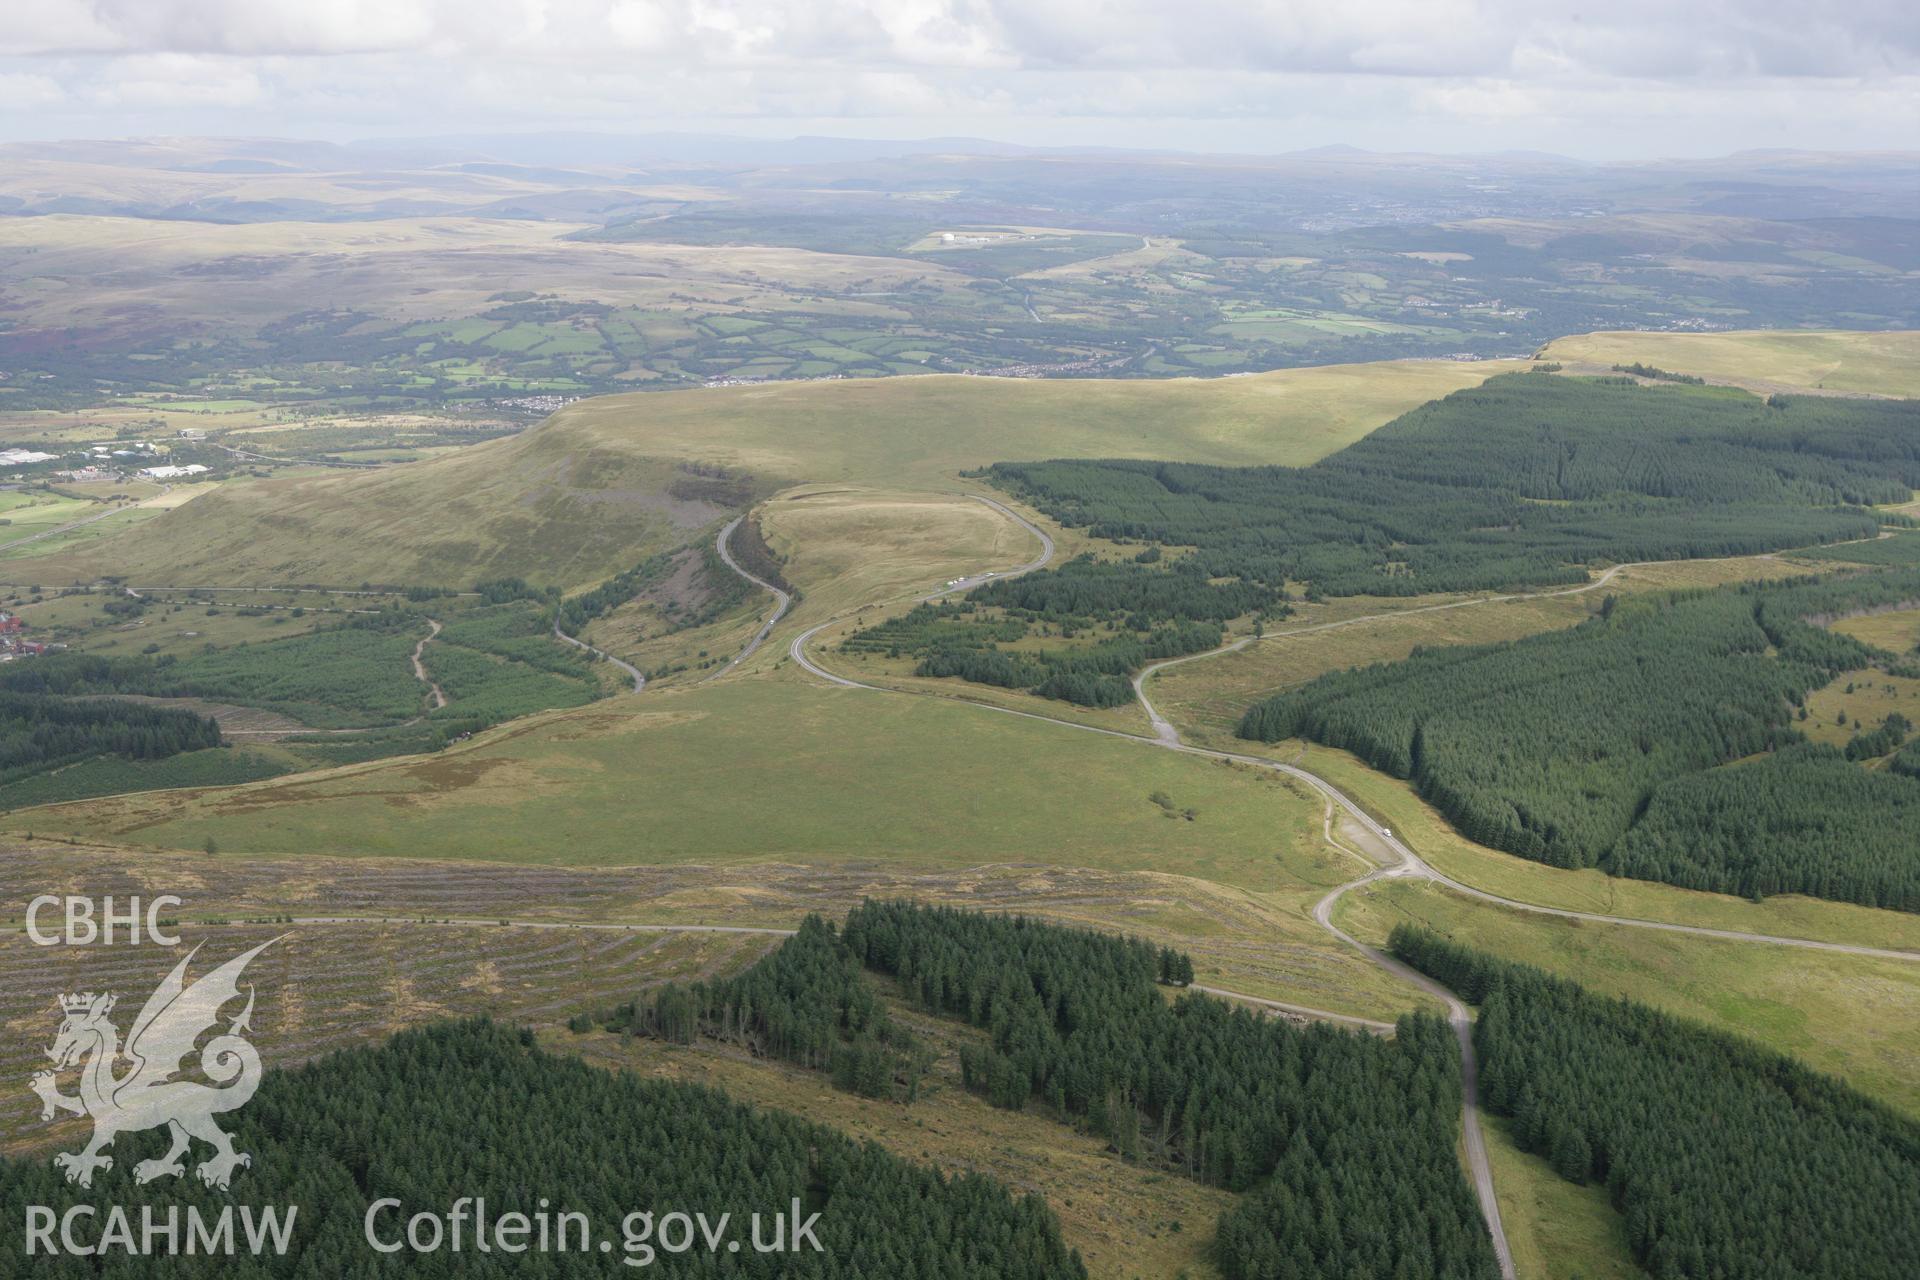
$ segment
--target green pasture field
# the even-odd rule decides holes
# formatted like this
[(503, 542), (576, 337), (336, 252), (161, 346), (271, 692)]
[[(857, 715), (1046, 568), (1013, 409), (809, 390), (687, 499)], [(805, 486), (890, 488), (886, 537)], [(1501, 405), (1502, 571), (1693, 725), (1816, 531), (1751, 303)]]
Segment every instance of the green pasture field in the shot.
[(150, 398), (130, 397), (128, 404), (148, 404), (156, 408), (164, 408), (184, 413), (224, 414), (255, 410), (267, 407), (267, 402), (248, 399), (175, 399), (168, 397), (154, 397)]
[(39, 490), (23, 490), (4, 494), (5, 505), (0, 507), (0, 518), (10, 522), (0, 529), (0, 550), (27, 536), (43, 532), (104, 511), (105, 507), (95, 502)]
[[(164, 514), (163, 508), (148, 506), (127, 506), (119, 509), (99, 520), (31, 541), (26, 540), (35, 530), (22, 531), (18, 525), (0, 531), (9, 536), (7, 541), (0, 541), (0, 561), (21, 561), (29, 564), (39, 558), (90, 547), (136, 526), (143, 526)], [(108, 510), (96, 503), (86, 503), (80, 513), (71, 517), (76, 521)], [(48, 522), (45, 528), (59, 528), (57, 522)], [(24, 563), (17, 572), (28, 571)]]
[[(71, 498), (64, 501), (52, 494), (36, 489), (16, 489), (0, 492), (0, 516), (12, 522), (58, 523), (61, 515), (74, 509)], [(38, 508), (51, 508), (43, 513)]]

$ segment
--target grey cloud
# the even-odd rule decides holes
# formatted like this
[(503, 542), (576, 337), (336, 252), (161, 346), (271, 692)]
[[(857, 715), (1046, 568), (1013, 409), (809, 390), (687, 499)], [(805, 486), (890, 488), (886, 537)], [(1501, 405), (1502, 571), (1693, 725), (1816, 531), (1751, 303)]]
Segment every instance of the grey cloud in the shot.
[(1576, 4), (1514, 0), (1023, 0), (325, 0), (39, 0), (0, 34), (0, 48), (12, 53), (89, 52), (310, 56), (379, 52), (602, 58), (622, 49), (621, 34), (643, 27), (658, 34), (651, 52), (719, 64), (796, 60), (876, 67), (993, 64), (1041, 70), (1205, 69), (1427, 76), (1512, 76), (1551, 66), (1564, 73), (1668, 77), (1755, 76), (1811, 77), (1868, 76), (1920, 69), (1920, 25), (1909, 0), (1621, 0)]
[(1908, 146), (1920, 132), (1920, 29), (1907, 0), (1536, 0), (550, 0), (26, 0), (0, 37), (0, 134), (291, 131), (348, 136), (389, 128), (578, 125), (626, 130), (749, 121), (764, 129), (867, 131), (884, 119), (906, 134), (964, 133), (1134, 143), (1196, 121), (1195, 144), (1281, 149), (1327, 141), (1475, 149), (1497, 146), (1691, 152), (1781, 142)]

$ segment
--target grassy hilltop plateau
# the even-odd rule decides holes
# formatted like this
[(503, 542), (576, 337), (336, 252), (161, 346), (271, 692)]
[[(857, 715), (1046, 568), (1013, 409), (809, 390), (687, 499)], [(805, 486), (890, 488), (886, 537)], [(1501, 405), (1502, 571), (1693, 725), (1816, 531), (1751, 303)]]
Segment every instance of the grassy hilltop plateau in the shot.
[[(1511, 157), (1398, 164), (1341, 153), (1234, 162), (975, 154), (561, 164), (285, 144), (175, 142), (106, 148), (18, 145), (1, 180), (0, 500), (0, 867), (0, 1074), (24, 1082), (45, 1064), (49, 986), (143, 996), (158, 975), (138, 948), (41, 949), (22, 928), (34, 894), (178, 896), (182, 940), (222, 959), (277, 938), (249, 972), (266, 1083), (236, 1123), (248, 1199), (308, 1198), (283, 1273), (352, 1276), (364, 1199), (487, 1194), (503, 1211), (549, 1186), (595, 1216), (700, 1197), (821, 1209), (825, 1275), (1593, 1280), (1907, 1276), (1920, 1249), (1920, 268), (1899, 157), (1838, 173), (1791, 154), (1678, 172)], [(19, 1089), (0, 1097), (0, 1218), (90, 1195), (164, 1207), (177, 1192), (132, 1176), (163, 1139), (130, 1137), (85, 1192), (50, 1161), (85, 1132)]]

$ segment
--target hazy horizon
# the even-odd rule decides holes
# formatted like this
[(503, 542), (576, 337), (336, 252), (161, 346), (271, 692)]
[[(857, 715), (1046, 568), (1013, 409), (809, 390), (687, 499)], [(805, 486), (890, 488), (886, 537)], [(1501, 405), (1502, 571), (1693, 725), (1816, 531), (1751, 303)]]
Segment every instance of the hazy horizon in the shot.
[(1797, 157), (1863, 161), (1920, 158), (1920, 144), (1903, 147), (1757, 147), (1701, 152), (1673, 150), (1599, 158), (1542, 148), (1384, 148), (1339, 141), (1265, 150), (1244, 150), (1065, 142), (1052, 144), (981, 134), (889, 133), (850, 127), (813, 131), (785, 128), (786, 122), (732, 121), (711, 129), (669, 127), (657, 129), (538, 128), (383, 134), (268, 132), (140, 133), (0, 138), (0, 146), (61, 148), (119, 144), (131, 147), (198, 143), (233, 148), (318, 145), (372, 154), (439, 150), (472, 158), (493, 149), (508, 153), (530, 146), (572, 148), (564, 155), (541, 155), (546, 164), (617, 164), (623, 161), (622, 148), (712, 143), (767, 149), (785, 144), (817, 145), (819, 154), (791, 157), (795, 163), (879, 154), (898, 155), (1046, 155), (1126, 158), (1168, 156), (1237, 161), (1433, 158), (1438, 159), (1558, 162), (1592, 168), (1704, 164)]

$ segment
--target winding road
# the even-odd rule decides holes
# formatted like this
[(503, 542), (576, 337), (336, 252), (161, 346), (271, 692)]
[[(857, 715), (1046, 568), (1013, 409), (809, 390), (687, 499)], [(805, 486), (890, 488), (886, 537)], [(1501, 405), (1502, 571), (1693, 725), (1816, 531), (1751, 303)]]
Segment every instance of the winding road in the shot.
[[(1316, 905), (1313, 916), (1324, 929), (1383, 968), (1445, 1003), (1462, 1058), (1463, 1120), (1466, 1153), (1475, 1191), (1493, 1242), (1504, 1280), (1515, 1280), (1516, 1272), (1504, 1233), (1479, 1117), (1477, 1056), (1473, 1047), (1471, 1015), (1464, 1004), (1449, 990), (1391, 956), (1362, 943), (1332, 923), (1331, 911), (1346, 891), (1384, 877), (1416, 874), (1425, 864), (1330, 785), (1303, 770), (1256, 757), (1217, 752), (1184, 744), (1175, 728), (1152, 708), (1136, 679), (1135, 686), (1156, 733), (1151, 738), (979, 702), (972, 706), (1197, 755), (1239, 761), (1300, 777), (1366, 825), (1403, 859), (1336, 888)], [(1016, 521), (1041, 541), (1041, 554), (1014, 570), (962, 580), (921, 599), (928, 601), (998, 578), (1010, 577), (1040, 569), (1052, 560), (1056, 545), (1042, 529), (1001, 503), (976, 495), (978, 499)], [(833, 619), (796, 636), (789, 651), (806, 671), (841, 686), (883, 692), (903, 692), (855, 681), (824, 670), (807, 656), (806, 645), (815, 634), (841, 619)], [(1377, 1030), (1381, 1023), (1335, 1014), (1336, 1019)], [(1307, 1012), (1268, 1001), (1249, 1001), (1290, 1012)], [(1238, 999), (1249, 998), (1211, 988), (1199, 988)]]
[[(1132, 685), (1154, 733), (1149, 737), (986, 703), (970, 703), (978, 708), (1205, 757), (1275, 771), (1305, 782), (1365, 830), (1397, 859), (1333, 889), (1314, 906), (1313, 917), (1324, 930), (1383, 969), (1439, 1000), (1446, 1007), (1461, 1053), (1465, 1150), (1476, 1194), (1493, 1241), (1503, 1277), (1513, 1280), (1515, 1268), (1503, 1228), (1480, 1122), (1477, 1056), (1473, 1046), (1471, 1012), (1452, 991), (1392, 956), (1353, 937), (1332, 920), (1339, 899), (1352, 890), (1383, 879), (1422, 879), (1468, 897), (1521, 911), (1569, 919), (1743, 942), (1813, 949), (1886, 959), (1920, 962), (1920, 953), (1607, 915), (1528, 903), (1468, 886), (1435, 869), (1332, 784), (1301, 767), (1251, 755), (1207, 749), (1184, 743), (1177, 728), (1154, 707), (1144, 685), (1155, 673), (1170, 666), (1234, 652), (1265, 637), (1248, 636), (1216, 650), (1158, 663), (1141, 670)], [(1616, 565), (1585, 584), (1548, 592), (1496, 595), (1345, 619), (1271, 634), (1273, 639), (1413, 614), (1524, 599), (1576, 595), (1602, 588), (1633, 564)], [(864, 683), (827, 670), (808, 657), (807, 646), (814, 636), (845, 617), (819, 624), (795, 637), (790, 646), (791, 657), (812, 675), (842, 687), (913, 696), (910, 692)], [(1004, 505), (983, 497), (979, 499), (1016, 521), (1042, 541), (1042, 555), (1002, 577), (1039, 569), (1051, 560), (1055, 546), (1045, 532)], [(927, 601), (980, 584), (993, 575), (981, 575), (922, 598)], [(1288, 1007), (1202, 986), (1216, 994), (1283, 1009)], [(1382, 1024), (1336, 1014), (1334, 1018), (1378, 1030)], [(1328, 842), (1359, 857), (1333, 839), (1329, 822)], [(1288, 1010), (1323, 1017), (1324, 1011)]]
[(568, 644), (587, 652), (613, 664), (629, 676), (633, 685), (633, 692), (638, 693), (644, 689), (646, 677), (637, 667), (594, 646), (564, 633), (556, 619), (553, 628), (554, 636)]
[[(975, 494), (969, 496), (1017, 523), (1039, 541), (1042, 550), (1035, 558), (1010, 570), (984, 573), (961, 579), (917, 599), (916, 603), (929, 603), (951, 594), (965, 591), (992, 581), (1017, 577), (1047, 566), (1055, 553), (1055, 545), (1049, 534), (1014, 510), (991, 498)], [(829, 619), (797, 635), (789, 646), (789, 654), (799, 666), (816, 677), (846, 688), (872, 689), (884, 692), (901, 692), (863, 683), (840, 676), (817, 665), (807, 654), (807, 646), (814, 636), (824, 629), (845, 620), (845, 615)], [(982, 704), (972, 704), (1020, 715), (1030, 714)], [(1057, 723), (1070, 723), (1035, 714), (1031, 717)]]
[(743, 514), (725, 525), (716, 538), (716, 551), (723, 561), (740, 576), (776, 596), (776, 606), (750, 641), (717, 675), (723, 674), (737, 666), (756, 651), (791, 607), (792, 597), (787, 591), (754, 575), (741, 566), (731, 555), (729, 544), (731, 535), (746, 518)]
[[(1478, 1071), (1470, 1011), (1450, 990), (1390, 955), (1348, 934), (1332, 918), (1341, 898), (1353, 889), (1389, 879), (1419, 879), (1471, 898), (1515, 910), (1575, 920), (1741, 942), (1804, 948), (1901, 961), (1920, 961), (1920, 953), (1642, 919), (1538, 905), (1471, 887), (1437, 870), (1331, 783), (1302, 767), (1257, 756), (1190, 745), (1152, 703), (1145, 685), (1156, 673), (1169, 667), (1234, 652), (1263, 639), (1278, 639), (1421, 613), (1517, 600), (1574, 595), (1602, 588), (1633, 565), (1619, 565), (1580, 585), (1554, 591), (1487, 596), (1351, 618), (1243, 638), (1215, 650), (1153, 664), (1133, 678), (1134, 691), (1152, 729), (1151, 736), (1067, 720), (1036, 712), (982, 702), (968, 703), (978, 709), (1287, 775), (1316, 790), (1330, 808), (1325, 834), (1330, 846), (1375, 865), (1364, 875), (1335, 887), (1315, 904), (1312, 917), (1322, 929), (1387, 972), (1440, 1001), (1447, 1011), (1461, 1054), (1465, 1151), (1473, 1185), (1505, 1278), (1512, 1280), (1516, 1272), (1503, 1230), (1481, 1126), (1478, 1097)], [(1015, 568), (963, 578), (918, 599), (922, 603), (1044, 568), (1055, 556), (1055, 544), (1045, 530), (1001, 502), (976, 494), (968, 495), (1021, 526), (1039, 541), (1040, 554)], [(726, 524), (715, 540), (716, 552), (735, 573), (776, 596), (776, 606), (747, 645), (718, 675), (737, 667), (763, 644), (792, 607), (792, 594), (747, 572), (730, 554), (729, 541), (743, 517)], [(552, 929), (636, 930), (785, 935), (787, 930), (741, 926), (479, 920), (448, 920), (441, 923)], [(789, 644), (789, 654), (808, 674), (837, 686), (907, 696), (926, 696), (852, 679), (822, 667), (807, 653), (814, 636), (851, 616), (845, 613), (800, 632)], [(1197, 990), (1286, 1014), (1342, 1022), (1378, 1033), (1392, 1029), (1386, 1022), (1273, 1001), (1217, 988), (1196, 986)], [(1385, 862), (1356, 852), (1333, 837), (1331, 815), (1337, 807), (1391, 856)], [(632, 665), (562, 631), (557, 621), (552, 629), (556, 638), (613, 663), (631, 678), (635, 693), (645, 688), (645, 676)], [(413, 651), (414, 673), (432, 689), (437, 706), (445, 703), (444, 694), (430, 680), (421, 661), (423, 646), (441, 631), (440, 623), (430, 620), (433, 630)], [(293, 923), (307, 925), (378, 923), (381, 917), (318, 916), (294, 918)]]
[(984, 584), (991, 580), (1017, 577), (1045, 567), (1055, 555), (1055, 545), (1051, 537), (1042, 529), (1011, 508), (991, 498), (973, 493), (967, 496), (991, 508), (1016, 523), (1039, 541), (1041, 548), (1039, 556), (1012, 569), (1003, 571), (991, 571), (958, 580), (934, 592), (920, 598), (920, 602), (927, 603), (957, 592), (962, 592)]
[(1161, 661), (1143, 668), (1133, 679), (1134, 691), (1149, 717), (1157, 738), (1176, 744), (1180, 740), (1172, 726), (1153, 709), (1144, 692), (1144, 683), (1159, 671), (1175, 666), (1230, 654), (1265, 640), (1305, 635), (1402, 617), (1526, 599), (1546, 599), (1583, 594), (1604, 587), (1629, 568), (1642, 567), (1647, 563), (1614, 565), (1589, 582), (1566, 588), (1542, 592), (1497, 594), (1404, 609), (1362, 615), (1281, 631), (1246, 636), (1215, 649)]

